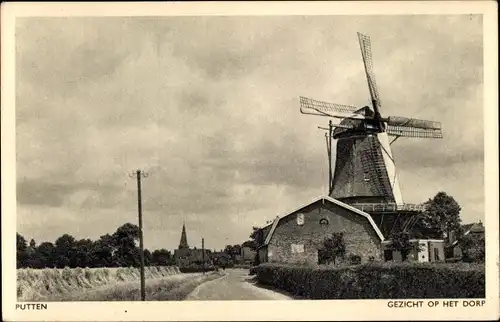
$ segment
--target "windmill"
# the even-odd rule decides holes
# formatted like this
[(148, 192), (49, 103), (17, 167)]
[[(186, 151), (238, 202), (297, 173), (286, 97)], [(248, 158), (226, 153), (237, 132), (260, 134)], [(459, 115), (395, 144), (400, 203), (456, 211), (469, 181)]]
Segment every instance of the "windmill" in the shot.
[[(412, 228), (423, 209), (422, 205), (404, 204), (391, 148), (391, 144), (401, 137), (418, 138), (430, 138), (437, 139), (442, 138), (441, 124), (437, 122), (405, 117), (395, 116), (383, 117), (381, 113), (381, 102), (375, 78), (372, 58), (370, 38), (358, 32), (359, 42), (371, 99), (372, 106), (359, 107), (320, 101), (300, 96), (300, 113), (330, 117), (337, 120), (334, 124), (331, 120), (328, 128), (320, 128), (327, 130), (327, 149), (330, 164), (329, 195), (334, 198), (349, 204), (371, 214), (385, 235), (397, 229), (407, 230)], [(331, 172), (331, 138), (337, 140), (335, 169), (332, 176)], [(394, 138), (390, 142), (389, 137)]]

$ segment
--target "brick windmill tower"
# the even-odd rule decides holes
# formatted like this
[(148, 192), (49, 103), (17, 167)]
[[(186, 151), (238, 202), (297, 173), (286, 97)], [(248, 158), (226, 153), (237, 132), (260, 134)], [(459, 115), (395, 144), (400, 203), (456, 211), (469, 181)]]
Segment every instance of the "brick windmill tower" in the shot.
[[(371, 99), (372, 106), (357, 107), (319, 101), (304, 97), (300, 97), (300, 113), (324, 116), (339, 120), (338, 124), (331, 121), (327, 136), (327, 146), (330, 167), (329, 190), (329, 196), (351, 205), (370, 214), (385, 236), (396, 230), (410, 231), (417, 221), (419, 215), (424, 209), (422, 205), (405, 204), (402, 197), (394, 159), (390, 145), (400, 137), (442, 139), (441, 123), (405, 117), (393, 116), (385, 117), (381, 116), (381, 103), (374, 73), (372, 58), (370, 38), (358, 32), (358, 37)], [(331, 139), (337, 140), (335, 167), (332, 175), (331, 148)], [(391, 142), (389, 136), (393, 137)]]

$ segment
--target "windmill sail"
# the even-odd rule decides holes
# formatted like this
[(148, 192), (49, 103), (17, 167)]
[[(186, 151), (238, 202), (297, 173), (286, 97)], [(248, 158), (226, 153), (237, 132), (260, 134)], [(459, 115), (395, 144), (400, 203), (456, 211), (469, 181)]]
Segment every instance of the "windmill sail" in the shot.
[(380, 100), (374, 72), (372, 57), (370, 37), (367, 36), (360, 33), (358, 33), (358, 38), (364, 63), (366, 76), (367, 78), (368, 84), (373, 106), (375, 113), (379, 113), (381, 104)]
[[(338, 123), (333, 123), (332, 125), (333, 129), (339, 128), (344, 129), (354, 130), (355, 128), (355, 126), (354, 125)], [(328, 128), (322, 127), (318, 127), (319, 129), (328, 131), (330, 129)]]
[(300, 109), (303, 114), (310, 114), (324, 116), (329, 116), (338, 118), (342, 118), (364, 119), (364, 115), (355, 112), (359, 110), (358, 107), (320, 101), (300, 96)]
[(441, 128), (441, 123), (432, 121), (417, 119), (412, 118), (400, 117), (390, 116), (387, 120), (387, 124), (393, 126), (398, 126), (413, 127), (423, 129), (427, 129), (440, 130)]
[(425, 129), (413, 127), (403, 126), (398, 126), (388, 125), (386, 129), (386, 134), (393, 136), (407, 137), (422, 138), (429, 138), (438, 139), (443, 138), (442, 131), (439, 129)]

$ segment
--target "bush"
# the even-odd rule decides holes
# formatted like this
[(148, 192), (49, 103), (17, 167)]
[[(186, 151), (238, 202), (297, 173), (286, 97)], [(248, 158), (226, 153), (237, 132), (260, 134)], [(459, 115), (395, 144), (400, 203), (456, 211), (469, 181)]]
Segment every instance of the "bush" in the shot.
[(455, 264), (445, 263), (436, 264), (426, 263), (373, 263), (354, 266), (332, 267), (311, 267), (270, 263), (262, 264), (254, 268), (259, 283), (272, 286), (309, 299), (375, 299), (418, 298), (485, 298), (485, 278), (484, 265), (460, 263)]
[(208, 265), (204, 268), (200, 265), (191, 265), (187, 266), (181, 267), (179, 269), (181, 273), (196, 273), (205, 271), (206, 272), (215, 271), (215, 267), (213, 266), (208, 266)]

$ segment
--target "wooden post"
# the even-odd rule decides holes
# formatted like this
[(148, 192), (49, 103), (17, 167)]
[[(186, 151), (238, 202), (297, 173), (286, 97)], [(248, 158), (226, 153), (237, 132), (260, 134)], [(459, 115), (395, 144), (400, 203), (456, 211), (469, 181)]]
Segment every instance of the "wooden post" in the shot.
[(138, 207), (139, 227), (140, 261), (140, 268), (141, 290), (141, 301), (145, 301), (145, 285), (144, 262), (144, 252), (143, 237), (142, 212), (141, 179), (141, 170), (137, 170), (136, 173), (137, 180), (138, 196)]
[(204, 275), (205, 273), (205, 254), (204, 250), (205, 252), (204, 245), (204, 238), (202, 238), (202, 271)]
[(328, 195), (330, 196), (333, 190), (333, 186), (332, 179), (333, 181), (332, 166), (332, 143), (333, 125), (331, 119), (329, 122), (328, 142), (328, 154), (329, 174), (329, 190)]

